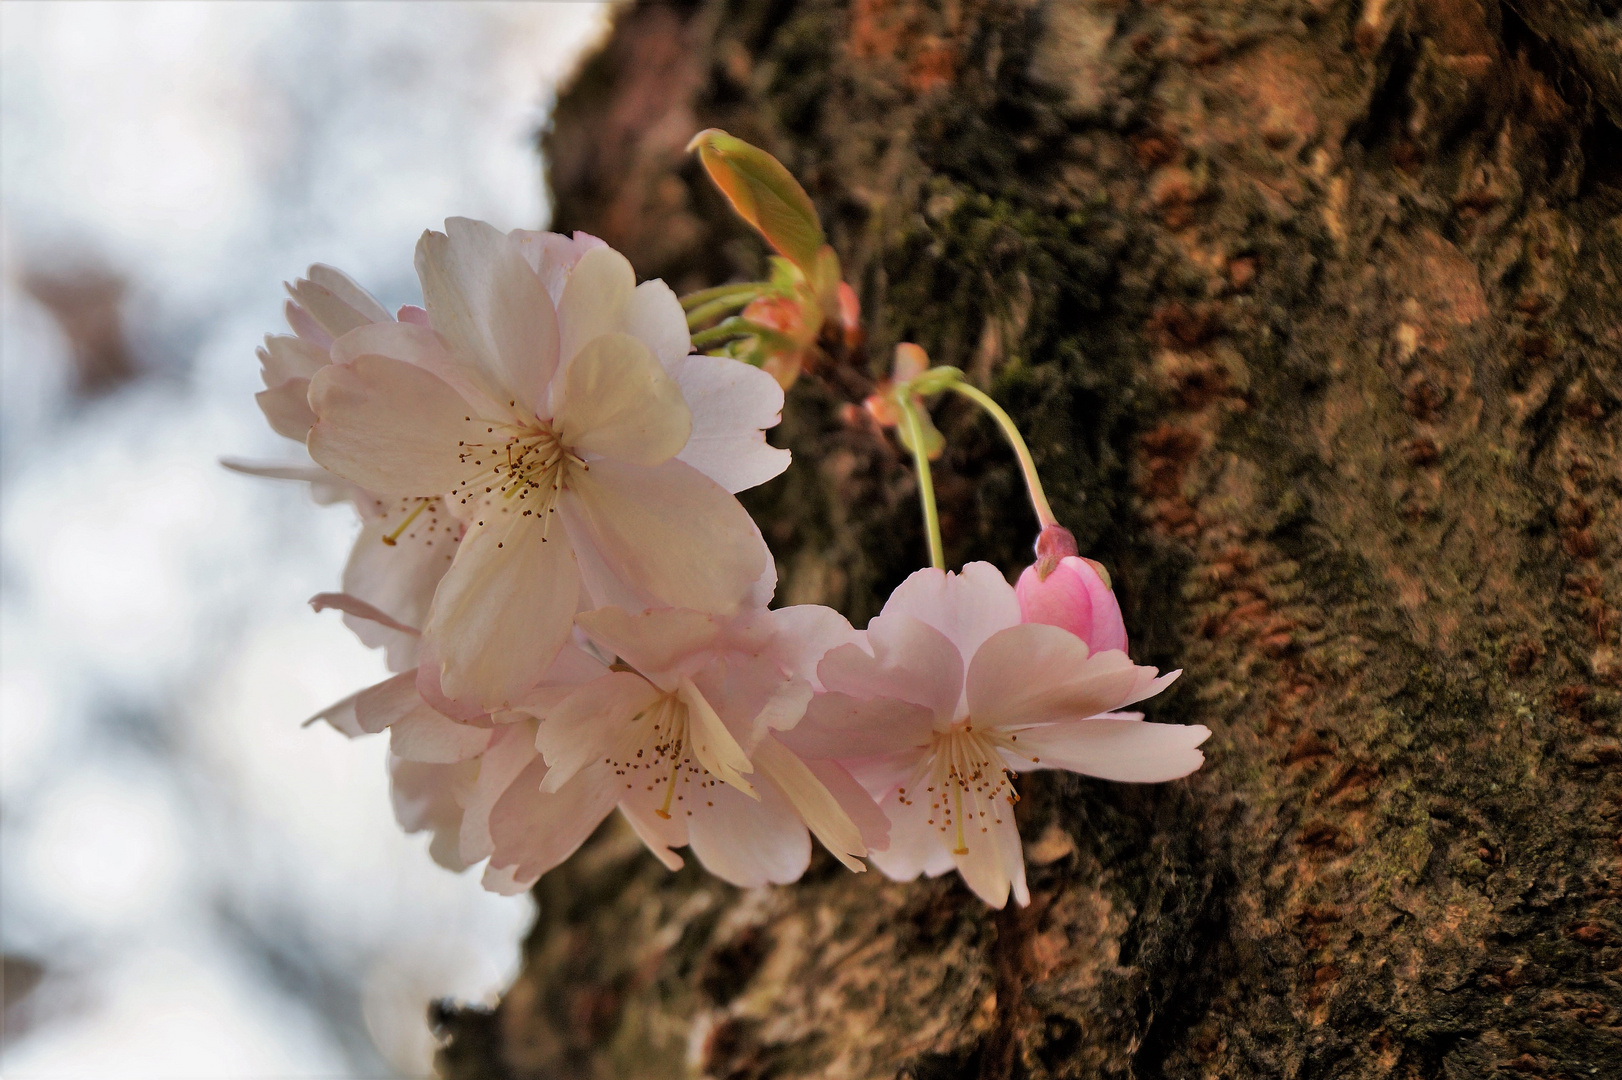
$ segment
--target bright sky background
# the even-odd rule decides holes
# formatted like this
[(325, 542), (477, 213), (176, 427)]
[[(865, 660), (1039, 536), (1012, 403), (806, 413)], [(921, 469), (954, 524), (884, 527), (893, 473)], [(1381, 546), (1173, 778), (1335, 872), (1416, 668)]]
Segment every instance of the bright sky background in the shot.
[[(390, 306), (420, 301), (410, 257), (420, 231), (459, 213), (511, 228), (545, 222), (541, 175), (532, 140), (558, 83), (604, 27), (604, 9), (593, 3), (239, 3), (2, 3), (0, 11), (0, 669), (0, 950), (47, 963), (47, 978), (15, 1014), (0, 1057), (4, 1077), (337, 1077), (427, 1074), (432, 1045), (422, 1014), (431, 997), (490, 998), (512, 975), (532, 901), (497, 897), (429, 862), (425, 836), (401, 836), (390, 815), (382, 738), (350, 743), (326, 727), (300, 729), (304, 717), (382, 674), (381, 660), (304, 600), (335, 586), (356, 524), (347, 508), (318, 509), (299, 488), (224, 472), (218, 457), (296, 458), (257, 413), (255, 344), (280, 326), (281, 285), (316, 260), (343, 267)], [(50, 317), (17, 284), (25, 270), (66, 268), (90, 259), (128, 278), (124, 324), (152, 375), (89, 405), (70, 401), (67, 349)]]

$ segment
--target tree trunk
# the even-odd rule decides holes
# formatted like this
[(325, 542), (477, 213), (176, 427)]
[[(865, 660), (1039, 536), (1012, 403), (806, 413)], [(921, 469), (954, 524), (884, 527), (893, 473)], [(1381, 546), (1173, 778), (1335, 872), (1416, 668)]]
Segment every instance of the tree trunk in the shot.
[[(682, 292), (760, 272), (764, 249), (729, 214), (683, 146), (696, 129), (717, 125), (775, 152), (812, 192), (864, 307), (867, 354), (837, 358), (795, 387), (774, 440), (796, 453), (789, 473), (746, 497), (779, 561), (779, 603), (826, 602), (863, 625), (903, 576), (927, 560), (913, 481), (896, 447), (851, 409), (906, 339), (990, 389), (1027, 431), (1058, 516), (1113, 574), (1138, 661), (1186, 669), (1149, 718), (1210, 726), (1207, 765), (1187, 781), (1142, 788), (1047, 772), (1021, 780), (1032, 905), (991, 912), (953, 877), (905, 884), (849, 873), (821, 854), (796, 887), (740, 892), (691, 867), (671, 876), (615, 824), (543, 882), (522, 975), (496, 1011), (446, 1014), (442, 1069), (452, 1078), (833, 1077), (1622, 1077), (1622, 529), (1622, 23), (1611, 0), (1256, 0), (698, 0), (623, 8), (611, 38), (560, 100), (548, 149), (559, 229), (588, 229)], [(1010, 455), (984, 419), (946, 400), (935, 411), (950, 448), (938, 471), (949, 565), (988, 558), (1011, 573), (1030, 560), (1036, 529)]]

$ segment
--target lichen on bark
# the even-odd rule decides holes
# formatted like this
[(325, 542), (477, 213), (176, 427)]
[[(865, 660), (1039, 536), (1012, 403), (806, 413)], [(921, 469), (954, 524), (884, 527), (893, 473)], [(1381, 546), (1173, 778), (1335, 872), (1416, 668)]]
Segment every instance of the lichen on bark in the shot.
[[(537, 888), (541, 911), (519, 979), (495, 1013), (445, 1012), (442, 1069), (450, 1077), (1490, 1077), (1622, 1076), (1622, 570), (1622, 29), (1600, 3), (1091, 0), (709, 0), (622, 8), (613, 35), (562, 97), (547, 141), (558, 228), (592, 230), (683, 292), (758, 272), (763, 253), (681, 150), (693, 131), (717, 125), (776, 152), (814, 196), (866, 312), (869, 348), (796, 385), (775, 438), (797, 455), (788, 475), (747, 496), (782, 570), (781, 602), (828, 602), (862, 625), (924, 550), (912, 481), (895, 446), (847, 414), (898, 340), (916, 340), (999, 397), (1026, 430), (1059, 518), (1112, 570), (1138, 659), (1187, 671), (1150, 716), (1212, 727), (1206, 768), (1186, 782), (1146, 789), (1048, 773), (1022, 780), (1032, 907), (991, 913), (953, 879), (899, 885), (819, 859), (797, 887), (742, 893), (690, 869), (669, 876), (612, 825)], [(1012, 572), (1028, 559), (1035, 528), (1011, 460), (983, 419), (946, 401), (936, 411), (951, 448), (938, 470), (949, 563), (984, 557)]]

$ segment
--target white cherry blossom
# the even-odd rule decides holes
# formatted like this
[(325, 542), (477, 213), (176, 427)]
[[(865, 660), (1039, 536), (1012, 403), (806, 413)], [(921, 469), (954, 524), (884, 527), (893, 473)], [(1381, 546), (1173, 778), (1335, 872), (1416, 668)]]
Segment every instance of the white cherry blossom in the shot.
[(424, 623), (424, 642), (434, 650), (443, 694), (492, 711), (513, 703), (538, 681), (569, 633), (576, 610), (612, 603), (641, 607), (674, 605), (729, 615), (748, 598), (768, 559), (757, 530), (731, 494), (782, 471), (788, 454), (765, 445), (762, 429), (776, 422), (783, 396), (771, 377), (730, 359), (690, 356), (685, 317), (675, 296), (659, 281), (638, 285), (625, 258), (590, 237), (500, 232), (481, 222), (450, 218), (445, 233), (426, 232), (416, 252), (427, 318), (359, 325), (333, 341), (330, 364), (311, 376), (308, 399), (316, 419), (307, 440), (314, 460), (370, 492), (398, 499), (443, 500), (448, 513), (466, 524), (453, 561), (438, 585)]

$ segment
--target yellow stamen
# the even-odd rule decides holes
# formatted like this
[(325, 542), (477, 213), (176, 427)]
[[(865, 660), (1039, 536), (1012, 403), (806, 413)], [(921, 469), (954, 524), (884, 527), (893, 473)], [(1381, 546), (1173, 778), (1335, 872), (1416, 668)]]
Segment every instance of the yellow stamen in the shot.
[(430, 498), (423, 498), (418, 500), (418, 505), (404, 520), (397, 528), (382, 537), (382, 542), (387, 546), (396, 546), (399, 537), (434, 499)]

